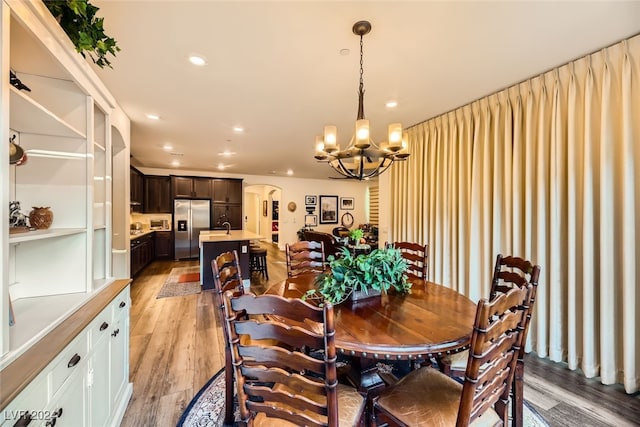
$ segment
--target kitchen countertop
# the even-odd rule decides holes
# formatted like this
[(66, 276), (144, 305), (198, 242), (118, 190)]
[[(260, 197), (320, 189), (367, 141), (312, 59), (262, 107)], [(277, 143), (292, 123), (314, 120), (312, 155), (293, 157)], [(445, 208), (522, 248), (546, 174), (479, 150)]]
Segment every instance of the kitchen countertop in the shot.
[(224, 242), (235, 241), (258, 240), (263, 240), (264, 237), (255, 233), (243, 230), (231, 230), (229, 235), (225, 230), (208, 230), (206, 231), (201, 231), (200, 233), (199, 240), (200, 244), (210, 242)]
[(147, 230), (143, 230), (141, 233), (131, 234), (130, 232), (130, 240), (132, 240), (149, 235), (157, 231), (160, 232), (165, 232), (172, 231), (169, 229), (161, 229), (157, 230), (145, 229)]

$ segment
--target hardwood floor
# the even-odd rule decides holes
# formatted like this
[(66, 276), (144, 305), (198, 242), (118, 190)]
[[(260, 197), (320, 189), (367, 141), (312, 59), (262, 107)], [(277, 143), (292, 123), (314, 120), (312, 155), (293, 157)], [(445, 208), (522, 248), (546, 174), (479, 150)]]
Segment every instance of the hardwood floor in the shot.
[[(136, 277), (131, 286), (130, 378), (133, 383), (133, 394), (122, 423), (124, 427), (154, 426), (175, 426), (186, 406), (207, 380), (224, 366), (223, 343), (213, 307), (213, 294), (209, 292), (186, 296), (155, 299), (171, 268), (198, 265), (198, 261), (157, 261), (150, 265)], [(630, 396), (620, 386), (603, 386), (595, 379), (586, 379), (582, 375), (568, 370), (565, 365), (528, 355), (526, 363), (525, 384), (525, 396), (552, 426), (603, 426), (640, 425), (640, 392)], [(261, 293), (270, 285), (286, 278), (286, 265), (283, 253), (274, 246), (263, 244), (268, 250), (269, 281), (254, 276), (251, 286), (252, 292)]]

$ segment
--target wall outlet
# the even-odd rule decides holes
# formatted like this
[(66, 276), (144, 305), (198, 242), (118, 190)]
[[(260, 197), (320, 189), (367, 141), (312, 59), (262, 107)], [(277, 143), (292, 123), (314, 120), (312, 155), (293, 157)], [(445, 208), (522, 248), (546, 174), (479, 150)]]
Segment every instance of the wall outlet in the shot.
[(242, 245), (241, 252), (243, 253), (247, 253), (247, 245)]

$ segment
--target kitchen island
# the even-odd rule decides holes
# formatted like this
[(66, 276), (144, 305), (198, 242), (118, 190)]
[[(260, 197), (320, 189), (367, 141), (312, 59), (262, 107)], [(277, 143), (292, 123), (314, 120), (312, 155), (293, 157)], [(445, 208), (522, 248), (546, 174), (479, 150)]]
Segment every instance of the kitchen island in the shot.
[(264, 237), (252, 232), (241, 230), (232, 230), (228, 233), (224, 231), (216, 230), (200, 231), (199, 241), (200, 257), (200, 275), (203, 290), (214, 289), (211, 261), (224, 252), (237, 251), (239, 258), (243, 281), (243, 285), (248, 289), (250, 282), (249, 253), (249, 243), (253, 240), (263, 240)]

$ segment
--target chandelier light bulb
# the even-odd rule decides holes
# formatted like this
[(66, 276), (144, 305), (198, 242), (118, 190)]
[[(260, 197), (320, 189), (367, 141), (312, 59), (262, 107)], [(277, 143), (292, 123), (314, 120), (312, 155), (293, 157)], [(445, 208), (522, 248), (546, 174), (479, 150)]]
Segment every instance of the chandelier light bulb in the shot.
[(337, 150), (336, 144), (337, 142), (337, 127), (333, 125), (324, 126), (324, 148), (327, 153), (330, 153)]
[(402, 145), (402, 127), (400, 123), (393, 123), (388, 126), (389, 150), (396, 151), (400, 149)]
[(356, 120), (356, 133), (355, 131), (356, 137), (355, 146), (358, 148), (367, 148), (370, 146), (369, 137), (370, 134), (369, 129), (369, 120), (364, 119)]

